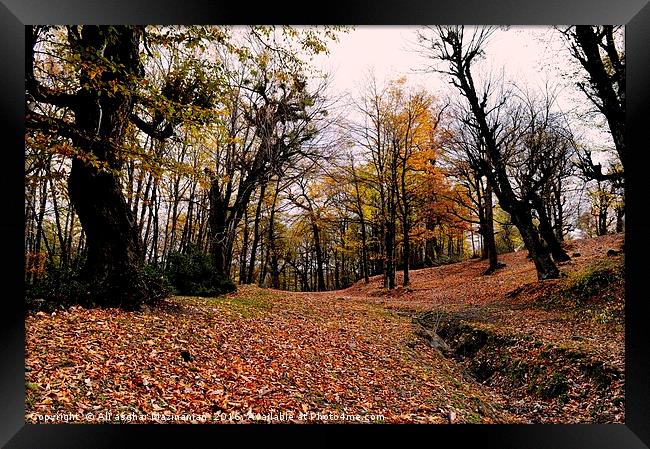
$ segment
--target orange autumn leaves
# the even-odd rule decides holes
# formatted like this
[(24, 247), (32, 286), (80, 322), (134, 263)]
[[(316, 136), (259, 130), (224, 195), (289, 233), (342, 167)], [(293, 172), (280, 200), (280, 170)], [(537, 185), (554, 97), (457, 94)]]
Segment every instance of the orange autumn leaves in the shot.
[(424, 89), (409, 87), (405, 76), (392, 82), (387, 91), (386, 100), (382, 103), (386, 110), (386, 123), (398, 162), (398, 178), (403, 179), (401, 195), (410, 201), (414, 210), (412, 237), (425, 239), (430, 237), (432, 226), (445, 229), (447, 233), (460, 235), (470, 224), (462, 218), (470, 218), (471, 210), (459, 206), (470, 202), (461, 200), (469, 195), (467, 189), (452, 178), (443, 161), (445, 145), (451, 134), (442, 124), (446, 107)]

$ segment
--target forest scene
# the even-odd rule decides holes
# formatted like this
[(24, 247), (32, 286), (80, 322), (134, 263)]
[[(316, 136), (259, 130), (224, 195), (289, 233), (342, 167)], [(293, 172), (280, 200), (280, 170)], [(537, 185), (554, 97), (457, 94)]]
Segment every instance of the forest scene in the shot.
[(324, 26), (231, 26), (31, 25), (25, 27), (25, 421), (29, 423), (415, 423), (429, 424), (510, 423), (625, 423), (625, 53), (623, 26), (435, 26), (413, 27)]

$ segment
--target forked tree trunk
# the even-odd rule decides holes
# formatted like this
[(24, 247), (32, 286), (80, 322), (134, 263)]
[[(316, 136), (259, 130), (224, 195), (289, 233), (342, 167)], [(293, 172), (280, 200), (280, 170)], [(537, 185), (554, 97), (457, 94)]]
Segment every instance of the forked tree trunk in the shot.
[[(102, 54), (108, 61), (123, 66), (122, 70), (104, 71), (101, 77), (101, 84), (106, 88), (99, 90), (83, 89), (79, 91), (75, 112), (75, 126), (82, 135), (98, 136), (100, 141), (91, 142), (82, 138), (73, 139), (74, 145), (102, 163), (106, 163), (112, 170), (108, 170), (77, 158), (73, 160), (68, 181), (70, 200), (78, 215), (87, 239), (87, 259), (82, 271), (84, 278), (96, 285), (95, 291), (91, 292), (92, 299), (101, 305), (135, 309), (148, 299), (148, 292), (142, 276), (143, 247), (134, 216), (125, 199), (120, 183), (114, 170), (119, 168), (117, 150), (123, 143), (125, 133), (133, 106), (128, 85), (140, 73), (139, 48), (141, 31), (134, 27), (101, 27), (83, 26), (81, 61), (88, 60), (88, 67), (94, 66), (96, 54)], [(115, 93), (108, 91), (112, 81), (125, 86)], [(82, 71), (81, 86), (91, 85), (88, 74)]]
[(570, 260), (570, 258), (561, 245), (553, 229), (546, 211), (543, 200), (538, 195), (533, 195), (533, 199), (532, 199), (534, 206), (537, 211), (539, 219), (539, 231), (542, 237), (548, 246), (554, 261), (563, 262)]
[(535, 229), (531, 216), (528, 210), (520, 210), (515, 213), (510, 213), (516, 225), (534, 263), (536, 268), (537, 274), (539, 280), (559, 278), (559, 271), (553, 262), (547, 249), (543, 247)]

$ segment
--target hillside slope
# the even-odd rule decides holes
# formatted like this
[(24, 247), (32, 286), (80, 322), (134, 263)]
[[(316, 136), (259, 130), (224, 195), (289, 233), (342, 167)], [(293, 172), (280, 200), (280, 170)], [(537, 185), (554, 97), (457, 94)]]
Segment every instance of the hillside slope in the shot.
[(537, 283), (532, 265), (522, 253), (503, 255), (506, 267), (490, 276), (481, 276), (486, 262), (472, 261), (413, 272), (411, 289), (387, 293), (381, 290), (379, 277), (338, 292), (293, 293), (242, 286), (237, 293), (214, 298), (174, 297), (160, 309), (138, 312), (74, 307), (63, 312), (29, 314), (26, 319), (26, 421), (31, 422), (58, 422), (57, 418), (83, 422), (180, 422), (224, 422), (349, 422), (430, 423), (623, 422), (624, 335), (621, 235), (574, 242), (570, 251), (581, 254), (560, 267), (567, 278)]
[(417, 323), (442, 336), (455, 350), (451, 356), (459, 360), (478, 381), (492, 387), (509, 410), (533, 422), (622, 422), (624, 414), (624, 275), (623, 234), (574, 241), (567, 245), (571, 260), (559, 265), (563, 278), (537, 282), (533, 263), (527, 259), (525, 251), (506, 254), (498, 258), (507, 265), (492, 275), (483, 276), (487, 262), (474, 260), (433, 268), (411, 271), (411, 286), (388, 292), (381, 288), (381, 277), (372, 278), (369, 284), (359, 283), (340, 293), (351, 300), (367, 301), (411, 314)]

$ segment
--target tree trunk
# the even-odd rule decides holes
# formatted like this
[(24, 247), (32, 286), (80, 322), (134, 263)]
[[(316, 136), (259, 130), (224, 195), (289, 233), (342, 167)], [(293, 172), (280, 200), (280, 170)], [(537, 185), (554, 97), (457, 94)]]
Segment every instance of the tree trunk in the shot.
[(547, 244), (553, 258), (557, 262), (564, 262), (571, 259), (561, 246), (561, 244), (558, 240), (554, 232), (543, 201), (542, 198), (535, 194), (532, 199), (534, 206), (537, 211), (539, 220), (539, 231), (542, 237)]
[(261, 269), (259, 285), (262, 286), (269, 263), (271, 263), (271, 282), (274, 286), (276, 273), (278, 277), (280, 274), (273, 271), (273, 257), (276, 257), (276, 263), (275, 267), (277, 272), (277, 258), (275, 243), (274, 225), (275, 219), (276, 204), (279, 193), (280, 178), (278, 178), (276, 183), (269, 215), (269, 221), (267, 233), (267, 243), (266, 254)]
[(317, 280), (317, 291), (325, 291), (326, 289), (323, 268), (324, 262), (323, 253), (321, 245), (320, 234), (320, 230), (318, 225), (312, 216), (312, 228), (314, 243), (314, 247), (315, 251), (317, 268), (316, 272)]
[(473, 258), (476, 254), (474, 238), (474, 232), (472, 228), (470, 228), (470, 238), (472, 250), (472, 256)]
[[(148, 177), (144, 193), (142, 196), (143, 197), (142, 208), (141, 208), (139, 221), (137, 223), (140, 229), (144, 229), (145, 217), (147, 212), (147, 208), (151, 206), (150, 205), (149, 196), (153, 180), (153, 176), (151, 173)], [(144, 239), (145, 245), (147, 240), (146, 235)]]
[(385, 281), (384, 286), (388, 289), (395, 289), (395, 230), (395, 223), (388, 220), (385, 224), (385, 244), (384, 242), (385, 250), (385, 258), (384, 269)]
[(555, 234), (558, 240), (558, 241), (562, 242), (564, 239), (564, 216), (562, 196), (562, 178), (560, 177), (557, 182), (557, 184), (553, 183), (553, 195), (554, 201), (555, 219), (554, 224)]
[(210, 251), (212, 258), (214, 272), (227, 277), (229, 269), (228, 265), (227, 256), (229, 252), (229, 247), (226, 217), (226, 209), (227, 205), (221, 195), (217, 180), (213, 180), (211, 184), (210, 193), (210, 212), (209, 216), (210, 234)]
[(244, 212), (243, 223), (243, 231), (242, 246), (240, 254), (239, 279), (239, 284), (247, 284), (247, 269), (246, 265), (248, 249), (249, 239), (248, 212), (248, 208), (246, 208)]
[(280, 289), (280, 278), (279, 263), (277, 254), (274, 248), (271, 253), (270, 262), (271, 280), (271, 284), (272, 288), (276, 289)]
[[(409, 234), (410, 230), (410, 225), (407, 214), (403, 219), (403, 236), (404, 240), (403, 249), (403, 258), (402, 256), (403, 264), (403, 285), (404, 287), (408, 286), (410, 282), (409, 267), (409, 259), (411, 251)], [(408, 215), (408, 208), (407, 213)]]
[(310, 263), (307, 250), (303, 254), (303, 263), (304, 271), (300, 271), (301, 281), (301, 291), (309, 291), (309, 265)]
[(147, 249), (149, 246), (149, 238), (154, 220), (155, 189), (155, 185), (159, 182), (156, 180), (153, 184), (151, 192), (151, 195), (146, 202), (146, 208), (143, 203), (143, 214), (146, 209), (148, 212), (147, 217), (147, 222), (143, 239), (144, 251), (143, 257), (146, 262), (147, 256)]
[(76, 253), (75, 263), (74, 270), (78, 270), (81, 265), (81, 263), (85, 256), (85, 234), (82, 230), (79, 237), (75, 253)]
[(137, 308), (140, 302), (147, 297), (146, 287), (140, 276), (143, 258), (143, 249), (138, 230), (131, 212), (124, 198), (118, 180), (109, 172), (101, 172), (79, 160), (74, 160), (68, 182), (70, 197), (86, 234), (87, 260), (82, 272), (85, 279), (92, 283), (101, 285), (104, 289), (99, 296), (95, 296), (103, 305), (121, 307), (127, 309)]
[(487, 222), (486, 218), (485, 203), (484, 196), (481, 191), (482, 187), (481, 177), (476, 173), (476, 187), (477, 202), (479, 225), (479, 229), (478, 231), (480, 239), (481, 256), (480, 257), (481, 260), (488, 260), (488, 252), (486, 244)]
[[(43, 224), (44, 218), (47, 202), (47, 181), (42, 181), (41, 186), (39, 201), (39, 209), (37, 219), (35, 241), (35, 246), (34, 253), (41, 253), (41, 243), (43, 239), (44, 234), (43, 229)], [(49, 161), (48, 164), (49, 167)]]
[(269, 258), (270, 253), (268, 245), (266, 245), (266, 249), (262, 244), (260, 254), (261, 261), (259, 274), (257, 282), (259, 287), (265, 287), (265, 282), (267, 269)]
[(363, 274), (362, 275), (366, 284), (369, 283), (369, 269), (368, 252), (367, 243), (366, 226), (365, 221), (362, 217), (360, 222), (361, 229), (361, 233), (362, 247), (361, 251), (362, 261), (362, 270)]
[(616, 216), (616, 233), (620, 233), (624, 231), (624, 221), (623, 219), (625, 211), (624, 206), (620, 205), (622, 206), (618, 206), (615, 208)]
[(486, 254), (489, 262), (489, 266), (486, 273), (493, 273), (498, 267), (498, 259), (495, 239), (493, 214), (492, 193), (492, 187), (489, 181), (487, 182), (484, 199), (485, 222), (484, 225), (484, 243), (486, 250)]
[(362, 203), (361, 202), (361, 196), (359, 188), (359, 180), (358, 180), (353, 162), (351, 162), (351, 166), (353, 175), (353, 181), (355, 186), (356, 200), (357, 212), (359, 216), (361, 237), (361, 258), (362, 276), (366, 285), (369, 281), (369, 273), (368, 254), (367, 245), (366, 226)]
[[(244, 211), (248, 206), (251, 196), (257, 186), (257, 178), (253, 177), (241, 181), (237, 189), (237, 195), (232, 206), (230, 202), (232, 191), (232, 179), (224, 186), (220, 186), (218, 177), (214, 177), (211, 181), (209, 193), (209, 242), (213, 263), (213, 267), (217, 275), (224, 278), (230, 278), (233, 253), (233, 244), (236, 237), (236, 231)], [(224, 187), (223, 192), (220, 187)]]
[[(195, 181), (191, 182), (188, 200), (188, 205), (186, 217), (181, 237), (181, 241), (179, 247), (179, 251), (185, 253), (192, 242), (192, 238), (194, 233), (194, 206), (197, 201), (196, 196), (196, 189), (197, 185)], [(199, 229), (197, 239), (197, 247), (201, 248), (201, 223), (199, 220)]]
[(180, 176), (177, 176), (173, 183), (172, 198), (172, 207), (171, 214), (167, 214), (167, 224), (165, 227), (165, 235), (163, 251), (163, 256), (174, 250), (176, 238), (177, 224), (179, 214), (178, 207), (181, 199), (180, 196)]
[(52, 207), (55, 217), (55, 225), (57, 233), (56, 233), (59, 249), (59, 268), (65, 268), (67, 264), (67, 256), (65, 252), (66, 247), (65, 240), (64, 231), (62, 226), (58, 201), (57, 196), (57, 191), (52, 176), (49, 180), (50, 184), (50, 189), (52, 196)]
[(263, 183), (260, 188), (260, 194), (257, 205), (255, 215), (253, 231), (253, 240), (251, 246), (251, 254), (249, 263), (247, 280), (250, 284), (254, 282), (254, 272), (256, 257), (257, 249), (259, 244), (260, 236), (260, 232), (259, 228), (260, 224), (262, 206), (265, 194), (266, 183)]
[(279, 280), (278, 261), (277, 250), (275, 240), (275, 209), (277, 198), (279, 191), (279, 181), (278, 179), (269, 217), (269, 224), (267, 257), (270, 264), (271, 284), (273, 288), (279, 288)]
[(520, 210), (515, 213), (510, 213), (516, 225), (535, 265), (537, 274), (539, 280), (551, 279), (559, 277), (559, 272), (556, 266), (551, 259), (547, 249), (543, 247), (532, 221), (532, 217), (528, 211), (524, 210)]
[[(87, 239), (87, 259), (83, 271), (83, 277), (100, 287), (93, 291), (93, 299), (102, 305), (117, 306), (127, 309), (136, 309), (149, 296), (142, 275), (143, 247), (133, 214), (127, 203), (117, 176), (110, 170), (103, 170), (76, 157), (72, 162), (68, 185), (70, 199), (78, 215)], [(84, 138), (73, 138), (73, 144), (115, 169), (119, 168), (116, 147), (122, 146), (133, 104), (130, 96), (132, 81), (140, 72), (139, 49), (141, 30), (137, 27), (102, 27), (84, 26), (82, 40), (82, 61), (88, 57), (88, 67), (94, 66), (96, 55), (101, 53), (108, 60), (121, 66), (120, 70), (102, 72), (101, 79), (104, 89), (84, 88), (93, 85), (85, 68), (81, 75), (81, 87), (75, 109), (75, 127), (87, 135), (98, 135), (101, 141), (90, 142)], [(109, 87), (112, 82), (128, 86), (115, 93), (109, 91)]]
[(151, 251), (148, 261), (156, 265), (158, 259), (159, 231), (159, 210), (160, 206), (159, 189), (159, 179), (156, 179), (154, 187), (152, 199), (153, 201), (153, 229)]
[(70, 204), (67, 209), (65, 222), (64, 229), (64, 240), (63, 244), (64, 252), (66, 255), (66, 267), (70, 267), (71, 263), (72, 255), (72, 233), (74, 221), (74, 213), (73, 208)]

